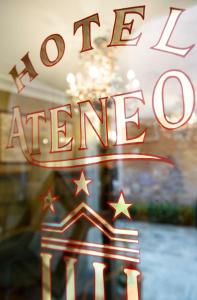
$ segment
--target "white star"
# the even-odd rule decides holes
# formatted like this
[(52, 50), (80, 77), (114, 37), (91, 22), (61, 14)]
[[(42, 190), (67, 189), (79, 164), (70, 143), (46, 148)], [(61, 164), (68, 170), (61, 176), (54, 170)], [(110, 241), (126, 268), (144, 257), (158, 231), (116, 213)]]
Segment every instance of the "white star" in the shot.
[(115, 210), (115, 214), (113, 219), (115, 219), (121, 214), (125, 214), (123, 215), (127, 216), (130, 220), (131, 218), (128, 208), (129, 209), (130, 206), (132, 206), (132, 204), (129, 204), (125, 203), (125, 200), (123, 192), (121, 192), (117, 203), (107, 203)]
[(89, 196), (88, 184), (92, 182), (92, 180), (88, 179), (86, 179), (86, 178), (83, 171), (82, 171), (80, 175), (80, 178), (77, 180), (73, 180), (73, 181), (76, 185), (77, 187), (75, 195), (76, 196), (82, 191), (83, 191)]

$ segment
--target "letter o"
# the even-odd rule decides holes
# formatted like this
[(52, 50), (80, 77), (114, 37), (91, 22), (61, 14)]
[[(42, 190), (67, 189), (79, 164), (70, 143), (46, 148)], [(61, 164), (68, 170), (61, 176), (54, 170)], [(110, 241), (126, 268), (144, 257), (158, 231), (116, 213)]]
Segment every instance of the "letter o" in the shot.
[[(56, 64), (60, 61), (64, 54), (65, 49), (65, 45), (64, 40), (61, 35), (57, 34), (51, 34), (53, 35), (48, 36), (44, 41), (41, 46), (40, 55), (41, 60), (44, 65), (48, 67), (50, 67)], [(50, 60), (48, 56), (46, 46), (47, 48), (47, 43), (51, 40), (52, 40), (55, 42), (57, 49), (57, 56), (55, 60)]]
[[(195, 106), (195, 93), (190, 78), (183, 72), (179, 70), (171, 70), (162, 74), (158, 81), (157, 81), (153, 94), (153, 108), (156, 118), (160, 125), (166, 129), (173, 130), (178, 128), (182, 126), (187, 123), (190, 119), (193, 113)], [(165, 112), (164, 93), (164, 88), (166, 81), (170, 79), (171, 78), (176, 78), (179, 82), (181, 86), (182, 90), (183, 113), (179, 120), (175, 122), (171, 122), (167, 117)]]

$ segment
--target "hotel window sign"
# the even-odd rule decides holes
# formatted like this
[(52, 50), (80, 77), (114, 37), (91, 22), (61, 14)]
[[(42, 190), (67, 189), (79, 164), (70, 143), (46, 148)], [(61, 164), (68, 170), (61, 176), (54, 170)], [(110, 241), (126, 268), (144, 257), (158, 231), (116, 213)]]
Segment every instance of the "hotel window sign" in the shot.
[(179, 300), (195, 300), (197, 296), (195, 277), (197, 266), (196, 262), (197, 190), (195, 180), (197, 172), (196, 149), (196, 132), (197, 116), (195, 98), (197, 77), (196, 68), (195, 26), (197, 10), (195, 1), (169, 2), (161, 3), (121, 2), (97, 3), (98, 7), (93, 7), (92, 2), (82, 3), (49, 2), (47, 8), (40, 2), (3, 3), (0, 21), (2, 46), (0, 81), (0, 236), (0, 299), (11, 300), (24, 299), (65, 300), (114, 300), (118, 299), (133, 300)]

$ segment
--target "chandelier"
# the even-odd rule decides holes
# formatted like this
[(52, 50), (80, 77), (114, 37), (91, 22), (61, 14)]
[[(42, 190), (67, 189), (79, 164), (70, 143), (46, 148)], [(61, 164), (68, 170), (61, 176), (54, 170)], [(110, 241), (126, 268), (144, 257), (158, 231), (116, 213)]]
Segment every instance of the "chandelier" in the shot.
[(127, 75), (127, 80), (120, 75), (120, 70), (117, 63), (117, 59), (115, 51), (117, 49), (106, 47), (107, 43), (107, 39), (103, 37), (95, 38), (94, 45), (95, 43), (95, 51), (92, 51), (85, 56), (80, 55), (81, 61), (80, 71), (75, 74), (71, 73), (68, 73), (67, 78), (68, 88), (66, 92), (69, 97), (78, 101), (86, 99), (95, 99), (95, 101), (100, 98), (115, 94), (118, 92), (125, 92), (125, 88), (129, 91), (139, 88), (140, 84), (133, 70), (128, 70)]
[[(118, 65), (117, 52), (116, 48), (107, 47), (107, 43), (108, 39), (104, 37), (99, 37), (94, 40), (94, 51), (89, 52), (88, 51), (84, 57), (84, 54), (80, 54), (80, 71), (75, 74), (69, 72), (67, 76), (67, 81), (68, 87), (66, 90), (66, 94), (68, 98), (73, 104), (74, 106), (80, 101), (92, 99), (98, 111), (100, 107), (99, 99), (110, 95), (114, 95), (118, 93), (129, 92), (139, 89), (140, 85), (139, 81), (136, 77), (135, 72), (131, 69), (128, 70), (126, 74), (122, 76)], [(112, 101), (108, 100), (108, 111), (111, 116), (109, 138), (112, 142), (116, 139), (115, 123), (110, 109)], [(130, 103), (128, 109), (132, 111), (136, 109), (136, 103)]]

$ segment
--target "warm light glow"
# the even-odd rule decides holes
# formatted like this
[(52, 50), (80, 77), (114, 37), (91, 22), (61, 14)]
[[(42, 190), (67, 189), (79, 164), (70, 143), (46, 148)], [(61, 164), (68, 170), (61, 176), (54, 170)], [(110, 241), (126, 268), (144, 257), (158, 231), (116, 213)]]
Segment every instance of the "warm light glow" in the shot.
[(138, 79), (134, 79), (132, 82), (132, 85), (133, 89), (138, 89), (140, 87), (140, 83)]
[(75, 77), (73, 73), (68, 73), (67, 77), (67, 81), (68, 83), (73, 84), (75, 83)]
[(60, 137), (60, 143), (64, 143), (66, 139), (64, 138), (66, 137)]
[(89, 71), (90, 76), (95, 79), (99, 77), (99, 72), (98, 68), (94, 66), (90, 66)]
[(135, 73), (131, 68), (129, 71), (128, 69), (127, 76), (128, 80), (133, 80), (135, 77)]
[(44, 145), (47, 145), (49, 141), (48, 142), (48, 138), (43, 138), (42, 142), (43, 142)]

